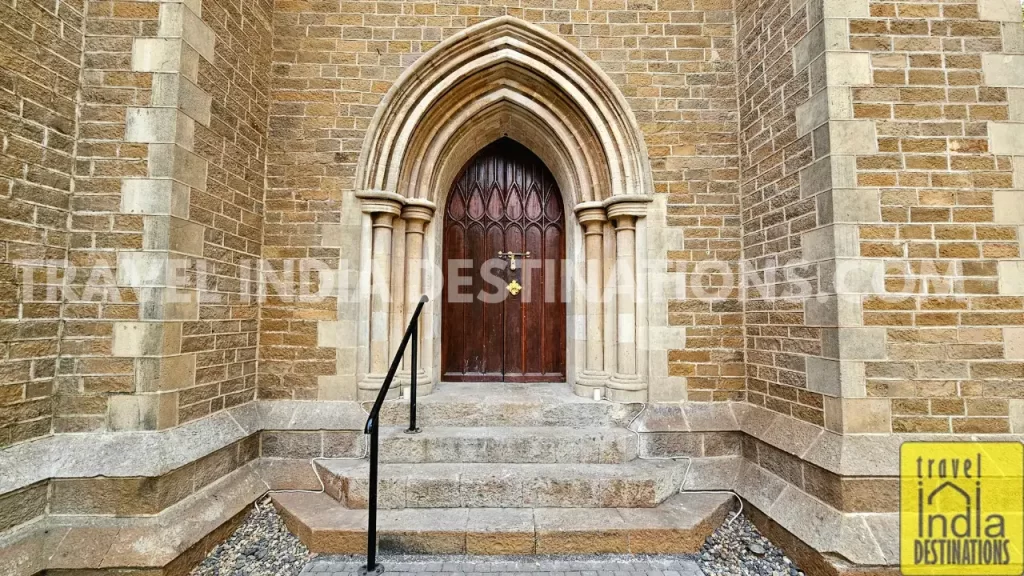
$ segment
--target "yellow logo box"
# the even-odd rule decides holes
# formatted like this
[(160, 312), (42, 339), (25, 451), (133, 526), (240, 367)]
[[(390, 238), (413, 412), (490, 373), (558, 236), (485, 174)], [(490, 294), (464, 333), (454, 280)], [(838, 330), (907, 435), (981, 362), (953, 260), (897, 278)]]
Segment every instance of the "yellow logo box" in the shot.
[(902, 444), (900, 459), (900, 551), (901, 571), (908, 576), (1017, 576), (1024, 573), (1024, 444), (1008, 442), (912, 442)]

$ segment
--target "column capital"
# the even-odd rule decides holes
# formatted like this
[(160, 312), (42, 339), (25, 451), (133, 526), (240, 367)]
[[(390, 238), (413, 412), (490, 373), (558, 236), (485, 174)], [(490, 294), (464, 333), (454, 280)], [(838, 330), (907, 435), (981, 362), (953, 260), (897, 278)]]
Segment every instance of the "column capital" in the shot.
[(578, 221), (584, 228), (589, 230), (592, 224), (599, 224), (607, 221), (606, 209), (600, 203), (592, 202), (587, 202), (578, 205), (574, 210)]
[(603, 202), (606, 207), (606, 211), (609, 218), (613, 220), (623, 216), (630, 216), (637, 218), (646, 216), (648, 204), (654, 200), (651, 196), (628, 195), (610, 197)]
[(356, 191), (355, 195), (361, 202), (361, 208), (364, 213), (372, 214), (385, 213), (397, 216), (401, 214), (402, 207), (405, 203), (405, 198), (396, 193), (379, 190)]
[(421, 199), (407, 199), (401, 211), (401, 217), (408, 221), (418, 221), (422, 223), (426, 223), (431, 221), (436, 210), (436, 206), (432, 202)]

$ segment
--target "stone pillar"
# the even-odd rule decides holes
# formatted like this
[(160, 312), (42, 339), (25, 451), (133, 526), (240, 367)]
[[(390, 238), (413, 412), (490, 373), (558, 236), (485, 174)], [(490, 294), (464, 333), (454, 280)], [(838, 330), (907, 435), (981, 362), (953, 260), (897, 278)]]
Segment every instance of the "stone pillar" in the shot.
[(360, 399), (368, 399), (374, 397), (382, 385), (387, 373), (392, 356), (390, 344), (392, 297), (392, 234), (395, 217), (400, 215), (402, 200), (394, 194), (374, 192), (358, 195), (362, 200), (362, 210), (371, 215), (372, 223), (371, 249), (369, 362), (365, 376), (358, 384)]
[(613, 198), (607, 212), (615, 227), (616, 261), (616, 363), (615, 372), (609, 382), (608, 399), (615, 401), (647, 401), (647, 384), (638, 369), (637, 324), (637, 275), (636, 228), (638, 219), (646, 213), (646, 199)]
[(604, 226), (607, 219), (603, 207), (578, 209), (577, 217), (584, 231), (584, 246), (585, 270), (586, 354), (582, 371), (577, 378), (575, 384), (578, 394), (588, 397), (592, 394), (591, 390), (595, 388), (607, 388), (609, 375), (605, 369), (604, 346), (604, 316), (605, 312), (604, 291)]
[(167, 1), (159, 3), (159, 18), (155, 36), (133, 38), (131, 69), (136, 74), (150, 74), (152, 90), (147, 106), (127, 107), (124, 141), (147, 146), (146, 175), (122, 179), (120, 213), (142, 216), (142, 243), (138, 250), (118, 251), (117, 285), (135, 290), (140, 302), (138, 318), (113, 323), (112, 356), (134, 359), (134, 383), (131, 393), (112, 395), (108, 405), (108, 427), (112, 430), (157, 430), (178, 425), (178, 392), (195, 385), (196, 355), (182, 351), (182, 323), (199, 319), (199, 287), (185, 284), (190, 263), (203, 256), (205, 227), (189, 220), (189, 198), (192, 190), (206, 191), (208, 162), (195, 152), (195, 125), (209, 126), (211, 121), (211, 96), (197, 86), (200, 59), (214, 62), (214, 31), (202, 21), (200, 2)]
[[(414, 204), (410, 202), (402, 211), (402, 218), (406, 221), (405, 238), (405, 313), (402, 318), (400, 337), (407, 328), (418, 303), (423, 294), (424, 274), (424, 237), (426, 226), (433, 217), (434, 206), (425, 202), (419, 202)], [(428, 381), (426, 363), (428, 351), (423, 346), (425, 325), (424, 319), (426, 311), (421, 313), (419, 338), (419, 354), (417, 370), (418, 393), (427, 393), (432, 387), (432, 383)], [(410, 357), (407, 351), (400, 380), (404, 383), (410, 382)]]

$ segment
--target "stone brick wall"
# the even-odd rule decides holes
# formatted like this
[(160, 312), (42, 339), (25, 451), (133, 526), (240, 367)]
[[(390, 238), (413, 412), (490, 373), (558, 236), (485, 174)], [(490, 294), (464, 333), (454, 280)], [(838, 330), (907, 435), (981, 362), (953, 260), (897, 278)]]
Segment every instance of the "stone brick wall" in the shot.
[(802, 258), (801, 233), (819, 226), (814, 195), (800, 174), (826, 153), (812, 149), (812, 136), (797, 134), (796, 109), (812, 96), (812, 79), (808, 61), (795, 56), (796, 48), (810, 29), (807, 4), (783, 0), (764, 0), (756, 2), (739, 2), (737, 8), (739, 77), (738, 101), (740, 117), (741, 194), (743, 229), (743, 259), (750, 268), (745, 305), (745, 321), (748, 401), (820, 426), (824, 424), (823, 396), (807, 388), (806, 356), (821, 354), (821, 331), (804, 325), (802, 300), (783, 278), (786, 273), (809, 280), (816, 287), (816, 267), (791, 267)]
[(1024, 169), (1020, 164), (1024, 149), (1020, 138), (1011, 134), (1024, 128), (1024, 57), (998, 55), (1024, 53), (1024, 31), (1020, 26), (1020, 8), (1011, 0), (955, 3), (870, 2), (870, 17), (849, 20), (850, 48), (871, 54), (872, 86), (853, 89), (854, 117), (874, 121), (878, 139), (878, 154), (857, 157), (857, 185), (879, 189), (882, 221), (859, 226), (859, 255), (884, 261), (886, 291), (901, 297), (864, 302), (863, 325), (884, 327), (887, 356), (866, 366), (868, 396), (888, 399), (892, 432), (1010, 433), (1011, 407), (1016, 414), (1015, 432), (1024, 430), (1020, 399), (1024, 397), (1024, 284), (1021, 245), (1024, 222)]
[[(667, 242), (670, 276), (692, 273), (696, 261), (721, 260), (734, 263), (739, 255), (738, 165), (736, 156), (735, 59), (732, 2), (716, 0), (669, 0), (647, 4), (613, 0), (594, 3), (538, 2), (528, 6), (467, 3), (350, 2), (341, 3), (278, 2), (274, 11), (274, 85), (271, 108), (271, 150), (269, 154), (265, 254), (275, 270), (281, 270), (285, 258), (316, 257), (332, 263), (338, 256), (354, 261), (357, 254), (324, 244), (325, 231), (360, 209), (352, 194), (355, 165), (374, 108), (403, 69), (439, 41), (482, 20), (506, 14), (541, 25), (580, 48), (605, 71), (624, 94), (645, 135), (657, 192), (666, 195)], [(698, 302), (667, 287), (660, 304), (673, 327), (668, 353), (653, 370), (688, 379), (691, 399), (699, 400), (743, 398), (741, 310), (733, 292), (717, 303)], [(317, 383), (354, 363), (347, 356), (355, 344), (331, 339), (332, 347), (314, 348), (317, 321), (338, 321), (335, 301), (301, 305), (283, 299), (270, 299), (261, 318), (259, 394), (265, 398), (338, 398), (319, 389)], [(350, 349), (340, 358), (335, 346)]]
[(159, 5), (155, 3), (117, 4), (110, 2), (89, 2), (85, 4), (82, 85), (79, 106), (80, 122), (76, 163), (75, 193), (72, 202), (67, 301), (59, 383), (54, 404), (56, 433), (105, 429), (108, 394), (132, 392), (134, 367), (132, 360), (112, 357), (113, 321), (139, 317), (137, 301), (131, 290), (86, 290), (94, 265), (108, 285), (116, 273), (116, 250), (142, 248), (142, 216), (120, 213), (121, 177), (139, 177), (146, 174), (146, 145), (123, 142), (128, 107), (143, 105), (148, 101), (152, 75), (131, 70), (133, 37), (156, 33)]
[[(46, 270), (29, 262), (66, 259), (68, 243), (67, 222), (73, 184), (76, 119), (75, 106), (82, 46), (82, 2), (61, 0), (11, 0), (0, 2), (0, 447), (51, 432), (52, 396), (59, 347), (61, 304), (59, 293), (45, 294)], [(37, 287), (25, 298), (21, 286), (26, 273)]]
[[(266, 146), (270, 23), (268, 3), (218, 0), (203, 2), (89, 2), (87, 8), (78, 168), (72, 225), (71, 262), (79, 268), (70, 297), (55, 429), (59, 431), (165, 428), (253, 398), (255, 385), (256, 301), (243, 295), (254, 291), (262, 231), (263, 169)], [(110, 289), (104, 295), (86, 289), (99, 270)], [(200, 303), (195, 288), (202, 281), (207, 292)]]
[(825, 0), (804, 5), (764, 2), (739, 10), (741, 146), (746, 258), (762, 260), (757, 268), (767, 269), (799, 258), (799, 272), (820, 295), (794, 294), (792, 299), (760, 300), (757, 290), (747, 293), (748, 393), (750, 401), (841, 433), (933, 432), (990, 433), (1017, 431), (1021, 428), (1022, 330), (1021, 197), (1021, 94), (1024, 44), (1019, 5), (1010, 0), (986, 0), (932, 4)]
[(261, 255), (263, 237), (265, 161), (268, 147), (272, 1), (204, 0), (202, 20), (210, 26), (216, 36), (216, 59), (211, 63), (201, 62), (198, 86), (212, 96), (210, 129), (196, 130), (196, 152), (209, 162), (206, 192), (192, 192), (189, 219), (205, 226), (203, 254), (207, 268), (207, 300), (200, 302), (198, 321), (183, 324), (182, 353), (196, 352), (196, 387), (179, 394), (179, 423), (255, 398), (258, 307), (256, 303), (256, 261)]

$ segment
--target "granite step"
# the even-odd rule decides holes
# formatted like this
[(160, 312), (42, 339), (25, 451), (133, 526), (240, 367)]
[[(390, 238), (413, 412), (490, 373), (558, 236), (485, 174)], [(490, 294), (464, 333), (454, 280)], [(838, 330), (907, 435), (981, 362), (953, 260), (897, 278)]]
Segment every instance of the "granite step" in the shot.
[[(500, 555), (525, 554), (685, 554), (697, 552), (705, 539), (724, 519), (732, 504), (728, 495), (710, 494), (678, 494), (656, 508), (643, 509), (621, 508), (592, 509), (554, 508), (439, 508), (383, 510), (378, 513), (378, 549), (385, 553)], [(288, 527), (312, 552), (324, 554), (364, 554), (366, 547), (367, 510), (351, 510), (325, 494), (283, 493), (272, 496)]]
[[(426, 508), (523, 508), (546, 507), (573, 508), (654, 508), (676, 493), (683, 479), (686, 464), (667, 461), (636, 461), (623, 464), (382, 464), (379, 471), (378, 504), (379, 509)], [(317, 461), (328, 494), (350, 508), (367, 508), (369, 464), (364, 461)]]
[(411, 463), (619, 463), (631, 461), (637, 457), (636, 434), (622, 428), (574, 428), (549, 426), (545, 427), (425, 427), (420, 434), (407, 434), (402, 428), (389, 428), (381, 430), (379, 458), (381, 462)]
[[(419, 397), (417, 404), (417, 423), (421, 428), (442, 427), (537, 427), (546, 426), (591, 427), (624, 426), (641, 410), (642, 404), (623, 404), (577, 397), (566, 384), (535, 383), (529, 384), (503, 383), (445, 383), (432, 394)], [(384, 426), (407, 426), (409, 419), (409, 401), (387, 401), (381, 409), (381, 421)]]

